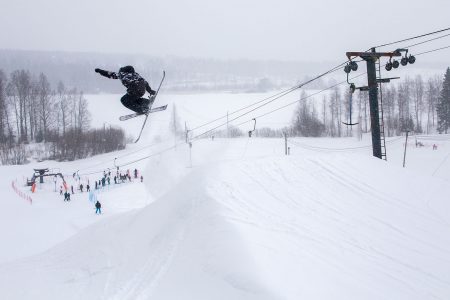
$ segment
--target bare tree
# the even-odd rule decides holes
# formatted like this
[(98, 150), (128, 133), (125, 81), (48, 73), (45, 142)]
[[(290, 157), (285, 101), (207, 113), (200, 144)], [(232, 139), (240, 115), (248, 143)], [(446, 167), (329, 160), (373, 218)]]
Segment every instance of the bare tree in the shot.
[(427, 119), (426, 132), (428, 135), (431, 131), (431, 128), (435, 127), (436, 123), (436, 108), (439, 97), (439, 93), (441, 89), (442, 82), (440, 76), (435, 76), (428, 79), (426, 85), (425, 97), (427, 114)]
[(412, 84), (413, 91), (412, 96), (413, 101), (416, 126), (415, 129), (416, 132), (420, 133), (422, 132), (421, 119), (421, 114), (423, 106), (424, 88), (424, 84), (421, 76), (417, 75)]
[(39, 114), (39, 129), (42, 134), (43, 140), (46, 141), (47, 139), (47, 134), (50, 126), (53, 120), (54, 112), (55, 112), (54, 107), (54, 98), (52, 94), (51, 88), (46, 76), (42, 72), (39, 76), (38, 85), (38, 92)]
[(90, 113), (88, 109), (88, 105), (87, 101), (82, 92), (80, 92), (78, 96), (77, 111), (77, 116), (76, 129), (80, 132), (82, 132), (86, 130), (90, 127), (90, 123), (91, 119)]
[(8, 119), (7, 121), (8, 108), (6, 100), (6, 83), (7, 79), (5, 74), (1, 69), (0, 71), (0, 143), (3, 144), (6, 142), (7, 130), (8, 125), (7, 124)]
[(359, 105), (361, 114), (360, 112), (361, 121), (362, 120), (364, 120), (364, 132), (368, 133), (368, 92), (366, 91), (360, 91), (358, 95)]
[(27, 106), (29, 99), (31, 91), (31, 76), (29, 72), (24, 70), (16, 70), (11, 75), (10, 86), (8, 90), (14, 102), (15, 108), (16, 118), (18, 125), (18, 129), (19, 141), (27, 141), (28, 139)]
[(327, 99), (326, 95), (323, 95), (322, 100), (322, 122), (324, 125), (325, 130), (325, 134), (329, 135), (329, 130), (327, 125), (327, 106), (326, 108)]
[[(67, 92), (63, 82), (59, 81), (57, 88), (57, 94), (58, 108), (59, 112), (58, 114), (60, 118), (60, 122), (62, 129), (62, 134), (65, 135), (67, 127), (68, 127), (68, 108), (69, 106)], [(59, 128), (58, 126), (58, 130), (59, 132)]]
[(331, 92), (329, 104), (331, 120), (330, 125), (330, 130), (331, 136), (336, 136), (341, 137), (342, 133), (341, 132), (341, 117), (342, 111), (341, 102), (341, 98), (339, 89), (336, 87)]
[(411, 118), (410, 109), (411, 87), (412, 86), (410, 78), (406, 77), (404, 81), (399, 84), (397, 91), (398, 110), (398, 114), (399, 126), (401, 131), (406, 130), (404, 129), (412, 130), (411, 126), (414, 125), (410, 123), (413, 121), (409, 119)]
[(67, 96), (68, 106), (67, 106), (69, 113), (69, 120), (68, 120), (70, 129), (71, 128), (77, 128), (77, 95), (78, 93), (76, 88), (72, 88), (74, 89), (69, 90)]
[(396, 126), (397, 128), (395, 114), (396, 94), (396, 90), (395, 86), (391, 86), (386, 88), (384, 88), (383, 95), (383, 103), (385, 131), (386, 131), (388, 136), (393, 136), (396, 131)]

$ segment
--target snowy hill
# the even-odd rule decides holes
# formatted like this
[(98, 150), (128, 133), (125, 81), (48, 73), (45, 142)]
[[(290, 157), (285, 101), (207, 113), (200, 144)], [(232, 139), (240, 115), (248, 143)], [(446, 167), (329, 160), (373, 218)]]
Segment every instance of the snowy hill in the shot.
[[(160, 114), (146, 131), (143, 143), (122, 151), (79, 161), (62, 163), (46, 162), (23, 166), (1, 167), (2, 181), (0, 207), (0, 232), (3, 242), (0, 248), (0, 295), (3, 299), (328, 299), (447, 299), (450, 294), (450, 227), (449, 178), (450, 162), (446, 160), (450, 149), (449, 137), (423, 137), (425, 148), (408, 147), (407, 169), (401, 168), (403, 140), (395, 138), (388, 140), (388, 162), (372, 158), (369, 137), (359, 142), (354, 139), (291, 139), (291, 156), (284, 156), (284, 145), (282, 139), (221, 139), (196, 141), (193, 146), (191, 168), (188, 145), (173, 147), (173, 139), (154, 138), (168, 123), (158, 121), (168, 117)], [(94, 180), (101, 175), (94, 173), (112, 166), (113, 161), (130, 169), (138, 168), (144, 176), (144, 184), (138, 180), (105, 188), (98, 194), (104, 214), (97, 217), (86, 193), (76, 193), (71, 203), (65, 203), (54, 190), (53, 181), (43, 185), (32, 195), (20, 185), (22, 177), (35, 167), (51, 165), (68, 173), (78, 170), (83, 180)], [(18, 197), (10, 185), (15, 178), (22, 191), (33, 198), (33, 205)], [(433, 142), (438, 144), (437, 152), (430, 149)]]

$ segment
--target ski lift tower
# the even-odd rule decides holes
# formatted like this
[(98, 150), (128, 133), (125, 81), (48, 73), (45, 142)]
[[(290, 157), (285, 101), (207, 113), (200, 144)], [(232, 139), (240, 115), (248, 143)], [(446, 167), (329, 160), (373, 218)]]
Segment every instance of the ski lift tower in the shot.
[(363, 52), (347, 52), (346, 55), (350, 61), (350, 63), (357, 64), (351, 60), (352, 58), (359, 57), (366, 61), (367, 67), (368, 86), (367, 88), (369, 92), (369, 100), (371, 123), (372, 142), (373, 152), (373, 156), (382, 159), (381, 132), (380, 134), (380, 112), (378, 98), (378, 83), (387, 81), (382, 79), (377, 79), (376, 62), (382, 57), (387, 57), (391, 58), (395, 56), (401, 56), (400, 51), (388, 52), (376, 52), (374, 47), (371, 51)]
[(44, 174), (50, 171), (49, 170), (48, 168), (44, 169), (34, 169), (35, 173), (34, 177), (38, 177), (40, 178), (40, 182), (41, 184), (44, 183)]

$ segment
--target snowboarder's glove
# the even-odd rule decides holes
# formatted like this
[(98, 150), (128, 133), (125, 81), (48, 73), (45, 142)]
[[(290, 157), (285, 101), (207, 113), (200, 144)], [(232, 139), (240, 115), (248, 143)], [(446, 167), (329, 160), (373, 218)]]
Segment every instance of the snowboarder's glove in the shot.
[(156, 94), (156, 91), (152, 90), (151, 91), (150, 89), (149, 94), (152, 96)]
[(96, 72), (103, 76), (108, 77), (106, 78), (118, 79), (117, 75), (115, 74), (117, 73), (107, 71), (97, 68), (96, 67), (95, 72)]
[(100, 74), (101, 75), (106, 77), (111, 78), (110, 74), (109, 74), (110, 72), (97, 68), (96, 67), (95, 72)]

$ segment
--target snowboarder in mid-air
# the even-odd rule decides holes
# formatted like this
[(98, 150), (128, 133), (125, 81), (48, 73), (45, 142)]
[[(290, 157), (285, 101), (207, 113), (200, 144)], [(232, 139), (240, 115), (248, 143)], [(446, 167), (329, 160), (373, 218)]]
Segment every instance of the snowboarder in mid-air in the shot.
[[(107, 71), (97, 68), (94, 70), (99, 74), (108, 78), (115, 79), (120, 79), (122, 83), (127, 89), (127, 93), (121, 98), (121, 102), (124, 106), (133, 111), (139, 114), (143, 114), (147, 113), (149, 109), (152, 105), (155, 97), (151, 97), (157, 93), (150, 87), (149, 83), (136, 72), (132, 66), (126, 66), (120, 68), (118, 73), (114, 72)], [(143, 98), (146, 91), (150, 94), (150, 98)]]

